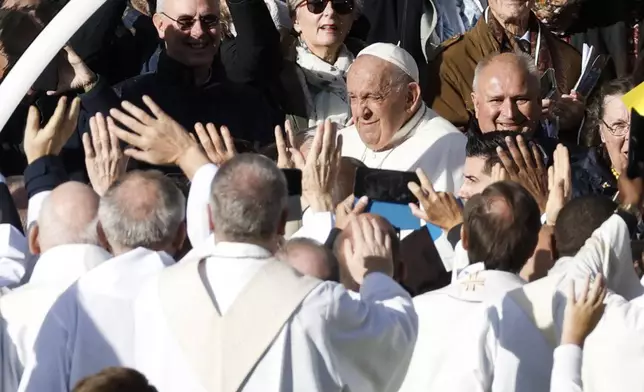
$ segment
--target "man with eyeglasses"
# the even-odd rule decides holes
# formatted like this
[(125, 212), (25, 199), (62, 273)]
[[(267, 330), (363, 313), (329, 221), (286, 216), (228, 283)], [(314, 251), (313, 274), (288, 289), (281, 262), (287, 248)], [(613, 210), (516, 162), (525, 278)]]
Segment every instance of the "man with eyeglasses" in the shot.
[[(128, 101), (140, 107), (145, 107), (142, 103), (142, 95), (148, 95), (164, 110), (185, 128), (192, 131), (195, 123), (213, 123), (217, 126), (226, 125), (235, 139), (250, 141), (259, 146), (269, 144), (273, 139), (273, 126), (281, 121), (261, 94), (250, 86), (233, 83), (228, 79), (221, 63), (219, 52), (221, 37), (219, 0), (157, 0), (157, 9), (152, 19), (163, 45), (156, 72), (140, 75), (117, 85), (113, 88), (93, 72), (79, 59), (69, 59), (72, 71), (65, 79), (73, 82), (61, 89), (82, 87), (86, 93), (81, 95), (83, 106), (90, 116), (98, 112), (108, 115), (110, 109), (120, 107), (122, 101)], [(175, 168), (162, 168), (165, 173), (180, 172)]]

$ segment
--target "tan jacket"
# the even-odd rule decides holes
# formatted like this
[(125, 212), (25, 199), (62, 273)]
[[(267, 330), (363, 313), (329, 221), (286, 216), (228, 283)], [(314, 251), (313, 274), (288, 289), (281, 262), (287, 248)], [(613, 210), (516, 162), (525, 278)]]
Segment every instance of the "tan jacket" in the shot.
[[(466, 33), (445, 41), (429, 62), (428, 71), (428, 84), (423, 87), (424, 100), (432, 109), (452, 123), (457, 127), (463, 127), (467, 125), (470, 117), (468, 112), (474, 112), (471, 96), (475, 69), (479, 61), (496, 52), (500, 51), (499, 44), (492, 34), (486, 22), (482, 16), (475, 27)], [(542, 33), (547, 41), (550, 48), (555, 48), (552, 55), (559, 93), (569, 93), (576, 83), (581, 73), (581, 57), (579, 53), (574, 47), (559, 39), (542, 26)]]

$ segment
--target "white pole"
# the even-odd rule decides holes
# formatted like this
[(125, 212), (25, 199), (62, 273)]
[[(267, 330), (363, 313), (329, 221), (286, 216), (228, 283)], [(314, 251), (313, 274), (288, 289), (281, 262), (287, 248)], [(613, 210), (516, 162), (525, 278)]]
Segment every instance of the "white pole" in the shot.
[(105, 2), (110, 0), (71, 0), (55, 17), (38, 36), (17, 62), (11, 71), (0, 85), (0, 131), (4, 128), (10, 117), (25, 95), (57, 53), (64, 47), (73, 35)]

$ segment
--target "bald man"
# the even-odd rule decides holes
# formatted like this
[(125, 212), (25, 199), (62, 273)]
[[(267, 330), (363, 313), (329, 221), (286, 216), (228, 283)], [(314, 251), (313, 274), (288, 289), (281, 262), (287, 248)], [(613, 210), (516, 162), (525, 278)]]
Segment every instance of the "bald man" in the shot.
[(343, 146), (342, 155), (358, 159), (371, 168), (404, 171), (413, 171), (418, 168), (422, 168), (434, 185), (436, 190), (453, 192), (462, 184), (462, 168), (465, 158), (466, 138), (452, 125), (422, 103), (418, 69), (411, 55), (403, 49), (391, 44), (376, 43), (361, 51), (347, 74), (347, 84), (354, 125), (343, 130)]
[(541, 224), (539, 207), (528, 191), (515, 182), (498, 182), (489, 186), (480, 194), (473, 196), (465, 207), (462, 234), (463, 248), (467, 251), (469, 259), (475, 262), (458, 273), (456, 281), (445, 288), (414, 297), (415, 308), (419, 314), (419, 335), (409, 369), (401, 391), (416, 391), (453, 390), (439, 388), (433, 383), (441, 377), (444, 360), (469, 327), (471, 318), (483, 309), (483, 302), (501, 297), (507, 292), (522, 286), (526, 283), (518, 274), (536, 249)]
[(299, 272), (304, 275), (312, 276), (324, 281), (339, 281), (338, 261), (332, 252), (323, 245), (309, 238), (295, 238), (288, 241), (283, 248), (280, 256), (292, 267)]
[(67, 182), (54, 189), (44, 200), (36, 224), (29, 233), (29, 247), (32, 255), (39, 255), (29, 282), (23, 286), (0, 298), (0, 313), (6, 324), (6, 339), (1, 358), (5, 372), (0, 385), (7, 391), (15, 391), (22, 376), (24, 364), (32, 358), (32, 350), (37, 334), (46, 315), (57, 298), (77, 279), (112, 256), (99, 245), (99, 238), (97, 232), (97, 215), (100, 197), (88, 186), (77, 182)]

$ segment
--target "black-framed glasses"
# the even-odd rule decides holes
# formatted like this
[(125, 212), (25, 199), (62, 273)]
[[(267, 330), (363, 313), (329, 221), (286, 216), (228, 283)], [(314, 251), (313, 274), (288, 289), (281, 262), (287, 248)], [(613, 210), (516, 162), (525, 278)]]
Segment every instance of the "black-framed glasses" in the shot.
[(175, 22), (182, 31), (187, 31), (191, 29), (194, 25), (198, 19), (203, 27), (207, 29), (213, 29), (219, 27), (221, 19), (216, 15), (212, 14), (204, 15), (200, 15), (196, 17), (185, 16), (181, 16), (176, 19), (171, 17), (162, 11), (161, 14)]
[(619, 122), (611, 126), (608, 124), (602, 119), (601, 121), (613, 136), (615, 136), (619, 137), (624, 136), (629, 132), (630, 128), (630, 124), (623, 122)]
[(330, 2), (334, 11), (341, 15), (346, 15), (352, 13), (355, 5), (354, 0), (305, 0), (300, 2), (296, 8), (306, 5), (309, 12), (316, 14), (321, 14), (324, 10), (329, 2)]

